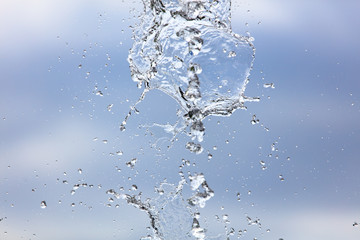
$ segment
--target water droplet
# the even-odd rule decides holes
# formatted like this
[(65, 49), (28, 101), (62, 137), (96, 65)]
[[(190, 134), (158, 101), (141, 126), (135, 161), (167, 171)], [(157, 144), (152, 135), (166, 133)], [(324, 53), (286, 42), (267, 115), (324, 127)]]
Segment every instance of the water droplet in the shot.
[(263, 84), (263, 87), (266, 88), (270, 88), (274, 89), (275, 87), (274, 83), (267, 83)]
[(44, 209), (48, 206), (47, 205), (46, 201), (41, 201), (40, 206), (43, 210)]
[(82, 174), (82, 169), (80, 167), (78, 170), (79, 175), (80, 174)]
[(231, 58), (236, 57), (236, 52), (235, 51), (231, 51), (230, 53), (229, 51), (228, 57)]
[(134, 168), (134, 167), (137, 162), (137, 158), (133, 158), (128, 162), (126, 164), (127, 166), (133, 168)]
[(112, 110), (113, 104), (109, 104), (107, 107), (107, 110), (110, 112)]
[(98, 96), (103, 96), (103, 95), (102, 91), (97, 91), (96, 94)]

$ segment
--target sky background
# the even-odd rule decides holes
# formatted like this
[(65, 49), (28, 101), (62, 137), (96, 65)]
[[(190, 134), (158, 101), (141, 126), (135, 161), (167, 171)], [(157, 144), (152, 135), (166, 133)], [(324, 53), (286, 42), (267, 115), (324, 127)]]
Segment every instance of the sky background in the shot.
[[(144, 198), (154, 196), (154, 187), (164, 180), (176, 185), (180, 178), (178, 173), (183, 158), (192, 163), (182, 171), (192, 173), (202, 172), (215, 195), (201, 211), (203, 224), (213, 234), (224, 232), (225, 227), (248, 231), (242, 239), (333, 240), (343, 239), (356, 240), (360, 238), (360, 228), (352, 225), (360, 222), (360, 148), (360, 85), (358, 69), (360, 65), (359, 29), (360, 19), (358, 12), (360, 4), (357, 0), (335, 1), (236, 0), (232, 2), (232, 26), (235, 33), (244, 34), (248, 31), (255, 39), (256, 57), (246, 95), (262, 97), (260, 103), (249, 103), (246, 111), (238, 110), (229, 118), (211, 117), (204, 121), (206, 129), (203, 154), (194, 155), (184, 149), (188, 137), (182, 134), (169, 150), (164, 131), (156, 127), (148, 129), (141, 125), (175, 123), (177, 106), (174, 100), (159, 91), (151, 91), (138, 106), (140, 113), (131, 117), (124, 132), (119, 132), (119, 126), (131, 106), (142, 93), (131, 80), (127, 59), (128, 51), (132, 44), (130, 25), (134, 25), (142, 8), (141, 1), (89, 1), (1, 0), (0, 5), (0, 79), (2, 90), (0, 96), (0, 239), (10, 240), (25, 239), (139, 239), (152, 231), (145, 229), (150, 225), (146, 214), (120, 200), (109, 201), (106, 190), (122, 188), (131, 195), (142, 191)], [(246, 216), (261, 220), (261, 228), (247, 225)], [(216, 221), (215, 216), (229, 215), (230, 224)], [(134, 169), (127, 167), (125, 163), (134, 158), (138, 159)], [(74, 184), (84, 184), (88, 187), (81, 187), (71, 194)], [(274, 83), (275, 89), (262, 87), (267, 83)], [(254, 114), (259, 124), (250, 124)], [(48, 206), (42, 210), (40, 203), (45, 200)], [(266, 170), (261, 170), (260, 160), (265, 162)], [(134, 183), (138, 186), (138, 191), (129, 190)], [(214, 156), (208, 160), (208, 153)]]

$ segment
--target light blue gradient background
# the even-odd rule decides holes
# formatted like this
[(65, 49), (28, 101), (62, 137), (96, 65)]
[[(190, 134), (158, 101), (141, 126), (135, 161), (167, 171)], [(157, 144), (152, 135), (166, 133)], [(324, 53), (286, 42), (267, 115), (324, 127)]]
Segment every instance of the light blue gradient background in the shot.
[[(248, 96), (261, 96), (261, 102), (248, 104), (248, 111), (237, 110), (230, 118), (213, 117), (205, 121), (206, 133), (203, 154), (195, 156), (183, 150), (187, 137), (181, 136), (170, 150), (166, 150), (166, 142), (158, 144), (163, 147), (162, 157), (150, 144), (155, 141), (143, 128), (137, 129), (140, 124), (176, 122), (176, 103), (160, 92), (151, 92), (139, 106), (140, 114), (131, 117), (124, 133), (119, 131), (120, 123), (141, 92), (131, 80), (126, 58), (132, 43), (130, 25), (134, 24), (142, 7), (140, 1), (88, 1), (2, 0), (0, 4), (0, 80), (1, 84), (0, 107), (0, 217), (0, 239), (8, 240), (27, 239), (138, 239), (148, 233), (146, 229), (149, 224), (146, 214), (117, 199), (109, 208), (106, 189), (124, 187), (127, 191), (134, 182), (145, 195), (150, 197), (155, 186), (165, 178), (172, 184), (179, 180), (178, 171), (183, 157), (197, 164), (183, 171), (203, 172), (209, 184), (215, 191), (215, 197), (208, 202), (203, 218), (227, 213), (235, 229), (249, 229), (242, 239), (251, 239), (256, 235), (258, 239), (315, 240), (360, 239), (360, 227), (352, 227), (353, 222), (360, 222), (360, 150), (359, 73), (360, 59), (359, 0), (339, 1), (296, 1), (274, 0), (233, 1), (232, 23), (234, 32), (244, 34), (248, 30), (255, 39), (256, 53), (255, 66), (246, 92)], [(246, 215), (261, 218), (263, 231), (249, 225), (244, 220)], [(70, 192), (74, 183), (94, 184), (93, 188), (80, 188), (73, 197)], [(129, 169), (124, 163), (135, 157), (139, 159), (134, 170)], [(254, 126), (249, 123), (254, 113), (261, 122)], [(262, 84), (275, 82), (275, 89), (265, 89)], [(166, 135), (159, 129), (151, 128), (157, 137)], [(260, 160), (265, 160), (268, 170), (261, 171)], [(223, 224), (217, 224), (213, 232), (222, 232)], [(49, 207), (41, 209), (39, 203), (45, 199)], [(96, 96), (95, 86), (104, 93), (104, 97)], [(272, 153), (271, 146), (276, 140), (278, 151)], [(236, 201), (236, 192), (241, 192), (241, 202)], [(124, 152), (123, 156), (110, 155), (120, 150)], [(207, 161), (207, 150), (215, 156)], [(114, 104), (111, 113), (106, 109), (109, 104)], [(283, 175), (286, 181), (280, 182), (278, 175)], [(219, 150), (211, 149), (215, 144)]]

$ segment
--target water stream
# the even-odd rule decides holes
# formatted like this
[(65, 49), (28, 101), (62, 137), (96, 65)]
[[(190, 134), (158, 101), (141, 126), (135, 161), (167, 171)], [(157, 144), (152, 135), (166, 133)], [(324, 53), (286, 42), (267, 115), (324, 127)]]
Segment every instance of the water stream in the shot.
[[(167, 125), (162, 127), (174, 135), (185, 132), (190, 138), (185, 148), (199, 155), (204, 151), (200, 143), (204, 140), (205, 128), (203, 120), (210, 115), (229, 116), (237, 109), (246, 109), (245, 103), (251, 101), (259, 101), (259, 99), (245, 96), (245, 91), (253, 64), (255, 52), (252, 38), (247, 36), (241, 36), (233, 32), (231, 28), (231, 0), (144, 0), (144, 10), (139, 19), (139, 23), (134, 28), (133, 38), (134, 42), (128, 57), (132, 79), (143, 92), (138, 101), (131, 109), (119, 128), (124, 131), (127, 122), (132, 113), (137, 112), (136, 105), (143, 101), (148, 92), (155, 89), (160, 90), (177, 101), (179, 107), (178, 114), (179, 121), (172, 126)], [(216, 236), (208, 236), (205, 229), (201, 227), (199, 222), (200, 214), (199, 209), (206, 207), (206, 202), (212, 198), (215, 193), (207, 183), (203, 173), (185, 174), (180, 172), (181, 178), (177, 184), (171, 184), (164, 182), (157, 188), (158, 196), (152, 199), (143, 200), (141, 194), (133, 195), (118, 193), (111, 188), (107, 193), (119, 199), (125, 200), (130, 204), (147, 213), (150, 219), (153, 234), (142, 238), (158, 240), (191, 239), (228, 239), (232, 231)], [(192, 195), (184, 198), (182, 191), (185, 186), (191, 189)]]

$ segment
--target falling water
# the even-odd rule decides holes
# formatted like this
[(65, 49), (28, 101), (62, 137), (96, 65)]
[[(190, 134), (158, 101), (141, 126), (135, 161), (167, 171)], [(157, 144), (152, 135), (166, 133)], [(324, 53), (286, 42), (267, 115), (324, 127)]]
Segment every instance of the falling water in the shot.
[[(232, 32), (231, 25), (231, 0), (143, 0), (144, 6), (144, 11), (137, 26), (134, 27), (134, 42), (128, 57), (132, 78), (143, 91), (137, 103), (133, 106), (119, 129), (124, 130), (128, 119), (133, 112), (138, 112), (136, 105), (143, 101), (147, 93), (156, 88), (176, 100), (179, 106), (178, 116), (179, 120), (177, 125), (163, 127), (175, 135), (180, 132), (185, 132), (192, 138), (186, 145), (186, 149), (198, 154), (204, 152), (200, 143), (203, 141), (205, 130), (203, 120), (210, 115), (230, 116), (236, 109), (245, 109), (245, 102), (260, 100), (244, 96), (254, 59), (255, 49), (251, 37), (241, 36)], [(111, 188), (107, 193), (123, 200), (148, 214), (154, 234), (141, 239), (168, 240), (179, 239), (228, 239), (228, 233), (216, 236), (208, 236), (205, 229), (200, 226), (199, 222), (200, 214), (197, 210), (206, 207), (206, 202), (214, 196), (214, 192), (207, 183), (204, 174), (200, 173), (186, 175), (180, 172), (181, 179), (178, 184), (161, 183), (157, 189), (158, 197), (143, 200), (141, 196), (118, 193)], [(182, 191), (185, 186), (189, 186), (193, 194), (189, 198), (184, 197)]]

